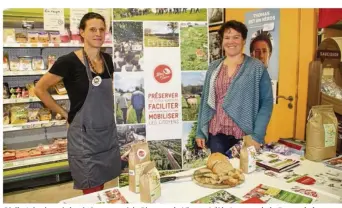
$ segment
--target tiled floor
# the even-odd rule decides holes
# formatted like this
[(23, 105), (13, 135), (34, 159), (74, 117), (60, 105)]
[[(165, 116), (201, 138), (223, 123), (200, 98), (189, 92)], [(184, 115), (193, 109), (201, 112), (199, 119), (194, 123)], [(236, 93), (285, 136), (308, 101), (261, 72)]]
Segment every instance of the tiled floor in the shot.
[[(4, 203), (58, 203), (62, 200), (82, 195), (82, 191), (73, 189), (73, 182), (66, 183), (44, 187), (28, 190), (9, 193), (4, 194)], [(105, 184), (105, 190), (112, 187), (116, 187), (118, 185), (118, 181), (119, 180), (115, 179)]]

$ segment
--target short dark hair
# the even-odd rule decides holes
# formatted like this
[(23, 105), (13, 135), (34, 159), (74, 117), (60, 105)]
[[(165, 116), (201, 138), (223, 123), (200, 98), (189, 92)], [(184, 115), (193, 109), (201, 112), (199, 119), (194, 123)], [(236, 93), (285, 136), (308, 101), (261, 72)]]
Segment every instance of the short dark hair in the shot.
[(140, 90), (140, 88), (139, 87), (135, 87), (135, 90)]
[(235, 20), (231, 20), (229, 21), (228, 21), (223, 24), (222, 25), (219, 30), (218, 33), (220, 37), (221, 41), (222, 42), (225, 30), (228, 29), (233, 29), (240, 33), (244, 41), (245, 39), (246, 41), (248, 30), (246, 26), (246, 25), (241, 22)]
[(82, 18), (79, 25), (79, 29), (85, 30), (86, 24), (87, 21), (93, 19), (98, 19), (102, 20), (105, 25), (105, 18), (101, 15), (97, 13), (92, 12), (88, 12), (90, 13), (85, 14)]
[(269, 35), (264, 33), (262, 33), (260, 34), (253, 39), (252, 40), (250, 44), (250, 52), (251, 54), (254, 50), (254, 43), (256, 43), (258, 41), (265, 41), (267, 44), (271, 54), (272, 52), (272, 45)]

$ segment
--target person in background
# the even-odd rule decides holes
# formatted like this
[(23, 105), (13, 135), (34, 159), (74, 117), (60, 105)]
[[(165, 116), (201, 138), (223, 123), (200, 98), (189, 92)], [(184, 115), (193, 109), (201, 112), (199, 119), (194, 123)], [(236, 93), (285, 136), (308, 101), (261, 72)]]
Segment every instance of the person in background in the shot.
[(220, 39), (225, 52), (225, 56), (210, 63), (206, 76), (200, 103), (196, 136), (197, 147), (204, 148), (208, 145), (212, 153), (219, 152), (227, 155), (230, 149), (236, 145), (241, 145), (241, 138), (249, 138), (249, 142), (248, 146), (254, 145), (258, 150), (264, 142), (264, 138), (271, 115), (273, 107), (272, 87), (269, 74), (264, 65), (258, 60), (250, 57), (244, 54), (243, 50), (246, 40), (248, 30), (244, 24), (234, 20), (223, 23), (219, 31)]
[(142, 116), (143, 110), (145, 106), (145, 100), (144, 93), (139, 90), (139, 86), (138, 88), (137, 86), (135, 92), (132, 93), (131, 100), (131, 104), (134, 109), (136, 113), (137, 121), (139, 123), (141, 123)]
[(127, 112), (128, 106), (126, 98), (124, 97), (124, 93), (122, 92), (121, 91), (120, 95), (117, 100), (117, 108), (120, 108), (122, 112), (123, 118), (123, 123), (126, 124), (127, 122)]
[[(79, 27), (81, 38), (84, 44), (83, 48), (62, 56), (57, 60), (49, 71), (38, 82), (35, 87), (35, 93), (46, 106), (53, 111), (62, 115), (67, 121), (68, 127), (67, 132), (68, 148), (67, 146), (69, 167), (74, 183), (74, 188), (83, 190), (84, 195), (102, 190), (105, 183), (118, 177), (121, 173), (121, 161), (116, 124), (114, 117), (113, 75), (114, 67), (112, 59), (110, 55), (100, 51), (105, 39), (106, 26), (104, 17), (96, 13), (91, 12), (84, 15), (80, 22)], [(70, 102), (70, 111), (68, 112), (59, 105), (55, 101), (48, 91), (48, 89), (63, 80)]]
[(125, 60), (126, 63), (121, 67), (121, 71), (124, 72), (133, 72), (137, 71), (137, 70), (136, 66), (132, 63), (134, 56), (134, 54), (130, 52), (126, 55)]
[(251, 40), (250, 47), (250, 53), (253, 58), (256, 58), (263, 62), (263, 63), (267, 69), (268, 68), (269, 62), (272, 52), (272, 44), (269, 35), (268, 35), (265, 33), (261, 33), (253, 39)]

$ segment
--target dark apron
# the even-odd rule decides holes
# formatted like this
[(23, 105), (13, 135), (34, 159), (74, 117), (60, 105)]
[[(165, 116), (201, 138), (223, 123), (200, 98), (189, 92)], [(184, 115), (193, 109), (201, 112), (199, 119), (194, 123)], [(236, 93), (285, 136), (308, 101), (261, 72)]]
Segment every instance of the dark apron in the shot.
[[(114, 100), (112, 83), (112, 79), (102, 79), (100, 86), (93, 86), (92, 81), (93, 77), (87, 60), (83, 50), (84, 61), (89, 82), (89, 87), (86, 99), (82, 107), (77, 113), (69, 127), (67, 132), (68, 146), (68, 157), (70, 170), (74, 181), (74, 189), (85, 189), (99, 186), (119, 176), (121, 172), (121, 165), (120, 152), (118, 143), (117, 130), (114, 118)], [(106, 70), (111, 77), (106, 63), (103, 57), (102, 57)]]

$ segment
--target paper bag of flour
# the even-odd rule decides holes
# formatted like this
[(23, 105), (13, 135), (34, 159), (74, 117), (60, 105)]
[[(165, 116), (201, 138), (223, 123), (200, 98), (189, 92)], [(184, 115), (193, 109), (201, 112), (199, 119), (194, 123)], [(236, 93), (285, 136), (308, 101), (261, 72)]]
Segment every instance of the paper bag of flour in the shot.
[(155, 162), (153, 161), (154, 162), (149, 162), (149, 163), (144, 169), (142, 174), (140, 178), (140, 201), (144, 203), (152, 203), (156, 201), (161, 195), (160, 176), (159, 172), (155, 166)]
[(309, 114), (309, 118), (307, 122), (306, 131), (306, 151), (305, 156), (308, 160), (317, 161), (322, 161), (331, 158), (336, 157), (336, 153), (338, 133), (338, 121), (333, 109), (333, 105), (321, 105), (317, 106), (313, 106)]
[(244, 137), (244, 139), (242, 147), (240, 151), (240, 168), (245, 174), (250, 173), (256, 170), (256, 150), (254, 146), (250, 146), (246, 145), (250, 142), (248, 142), (249, 137)]
[(140, 142), (132, 145), (131, 148), (129, 155), (129, 190), (135, 193), (139, 193), (139, 182), (140, 176), (145, 167), (149, 164), (150, 160), (150, 153), (149, 149), (148, 144), (147, 142)]

